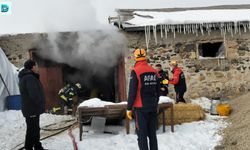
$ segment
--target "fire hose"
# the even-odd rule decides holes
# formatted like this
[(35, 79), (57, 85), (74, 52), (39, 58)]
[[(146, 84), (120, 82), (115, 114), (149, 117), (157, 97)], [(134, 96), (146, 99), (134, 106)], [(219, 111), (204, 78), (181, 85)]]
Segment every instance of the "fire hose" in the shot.
[[(41, 127), (42, 130), (47, 131), (57, 131), (54, 133), (44, 137), (39, 140), (41, 141), (57, 135), (65, 131), (74, 126), (77, 122), (76, 121), (71, 124), (67, 126), (60, 128), (51, 129), (47, 129), (43, 127), (42, 129)], [(11, 150), (15, 150), (15, 149), (25, 143), (23, 142), (19, 144), (12, 148)], [(73, 119), (69, 120), (67, 120), (60, 122), (60, 123), (72, 121)], [(45, 126), (46, 127), (48, 127), (57, 124), (55, 123)], [(25, 148), (23, 147), (22, 147), (17, 150), (22, 150)], [(57, 130), (60, 130), (58, 131)]]
[[(50, 124), (43, 127), (41, 129), (45, 131), (53, 131), (60, 130), (57, 132), (47, 136), (40, 139), (40, 141), (44, 140), (57, 135), (69, 129), (68, 134), (69, 135), (71, 139), (73, 144), (74, 150), (78, 150), (78, 147), (74, 137), (72, 133), (72, 130), (75, 126), (77, 122), (75, 122), (67, 126), (59, 128), (49, 129), (47, 128), (53, 125), (56, 125), (57, 123)], [(15, 150), (15, 149), (25, 143), (23, 142), (17, 145), (13, 148), (10, 150)], [(73, 120), (75, 119), (71, 119), (69, 120), (65, 120), (59, 123), (74, 121)], [(89, 121), (93, 118), (91, 117), (90, 119), (84, 122), (85, 123), (91, 122)], [(22, 150), (25, 148), (23, 147), (22, 147), (17, 150)]]

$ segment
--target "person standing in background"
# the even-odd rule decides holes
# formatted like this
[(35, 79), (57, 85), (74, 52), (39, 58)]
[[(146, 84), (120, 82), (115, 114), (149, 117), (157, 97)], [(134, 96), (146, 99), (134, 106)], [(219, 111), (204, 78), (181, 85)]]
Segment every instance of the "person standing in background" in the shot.
[(24, 117), (25, 117), (27, 129), (26, 127), (26, 131), (25, 144), (24, 146), (26, 150), (38, 150), (44, 150), (40, 141), (40, 124), (39, 126), (40, 115), (45, 112), (45, 97), (42, 85), (39, 79), (38, 68), (35, 61), (31, 60), (27, 60), (24, 64), (24, 69), (20, 71), (19, 76), (18, 74), (19, 80), (19, 84), (20, 92), (22, 100), (22, 112)]
[(160, 81), (160, 96), (167, 96), (168, 94), (168, 85), (167, 81), (168, 79), (169, 81), (168, 72), (163, 70), (161, 64), (157, 64), (156, 67), (157, 72), (158, 70), (158, 77)]
[(184, 100), (184, 95), (187, 89), (186, 85), (185, 76), (181, 68), (179, 67), (178, 66), (177, 61), (173, 60), (170, 63), (172, 69), (173, 77), (170, 81), (169, 79), (169, 84), (173, 84), (174, 86), (174, 87), (176, 94), (176, 103), (183, 102), (181, 103), (186, 103), (185, 98)]

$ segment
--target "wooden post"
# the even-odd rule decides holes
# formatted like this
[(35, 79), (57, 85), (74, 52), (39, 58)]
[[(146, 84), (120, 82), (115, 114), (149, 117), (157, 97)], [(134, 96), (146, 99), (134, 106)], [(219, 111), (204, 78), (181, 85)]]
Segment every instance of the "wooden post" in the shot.
[(162, 113), (163, 121), (162, 119), (163, 123), (163, 132), (165, 132), (165, 109), (164, 107)]
[(130, 132), (130, 122), (128, 118), (126, 116), (126, 133), (129, 134)]
[(173, 108), (173, 104), (171, 104), (171, 109), (170, 107), (171, 115), (171, 131), (174, 132), (174, 115)]
[(83, 133), (82, 125), (82, 121), (81, 123), (82, 117), (82, 113), (80, 109), (79, 111), (79, 120), (78, 118), (79, 124), (79, 131), (80, 129), (79, 134), (79, 138), (81, 142), (82, 140), (82, 131)]

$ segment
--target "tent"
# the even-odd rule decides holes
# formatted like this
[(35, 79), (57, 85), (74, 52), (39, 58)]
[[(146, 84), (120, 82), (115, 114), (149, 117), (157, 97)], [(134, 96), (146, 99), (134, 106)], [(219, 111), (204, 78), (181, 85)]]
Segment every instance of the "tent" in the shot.
[(18, 78), (18, 72), (16, 67), (12, 64), (9, 61), (2, 49), (0, 47), (0, 76), (2, 76), (2, 78), (0, 78), (0, 111), (4, 111), (6, 109), (5, 102), (6, 97), (10, 95), (19, 95)]

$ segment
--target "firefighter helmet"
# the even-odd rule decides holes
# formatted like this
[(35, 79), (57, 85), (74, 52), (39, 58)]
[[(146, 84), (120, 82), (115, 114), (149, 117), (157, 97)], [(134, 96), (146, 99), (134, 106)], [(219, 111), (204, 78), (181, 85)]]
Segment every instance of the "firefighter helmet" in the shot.
[(146, 60), (146, 53), (145, 49), (141, 48), (143, 49), (135, 49), (134, 54), (135, 60), (138, 61)]
[(170, 65), (177, 66), (177, 61), (175, 60), (171, 60)]
[(79, 89), (81, 89), (81, 84), (80, 83), (76, 83), (75, 86)]

